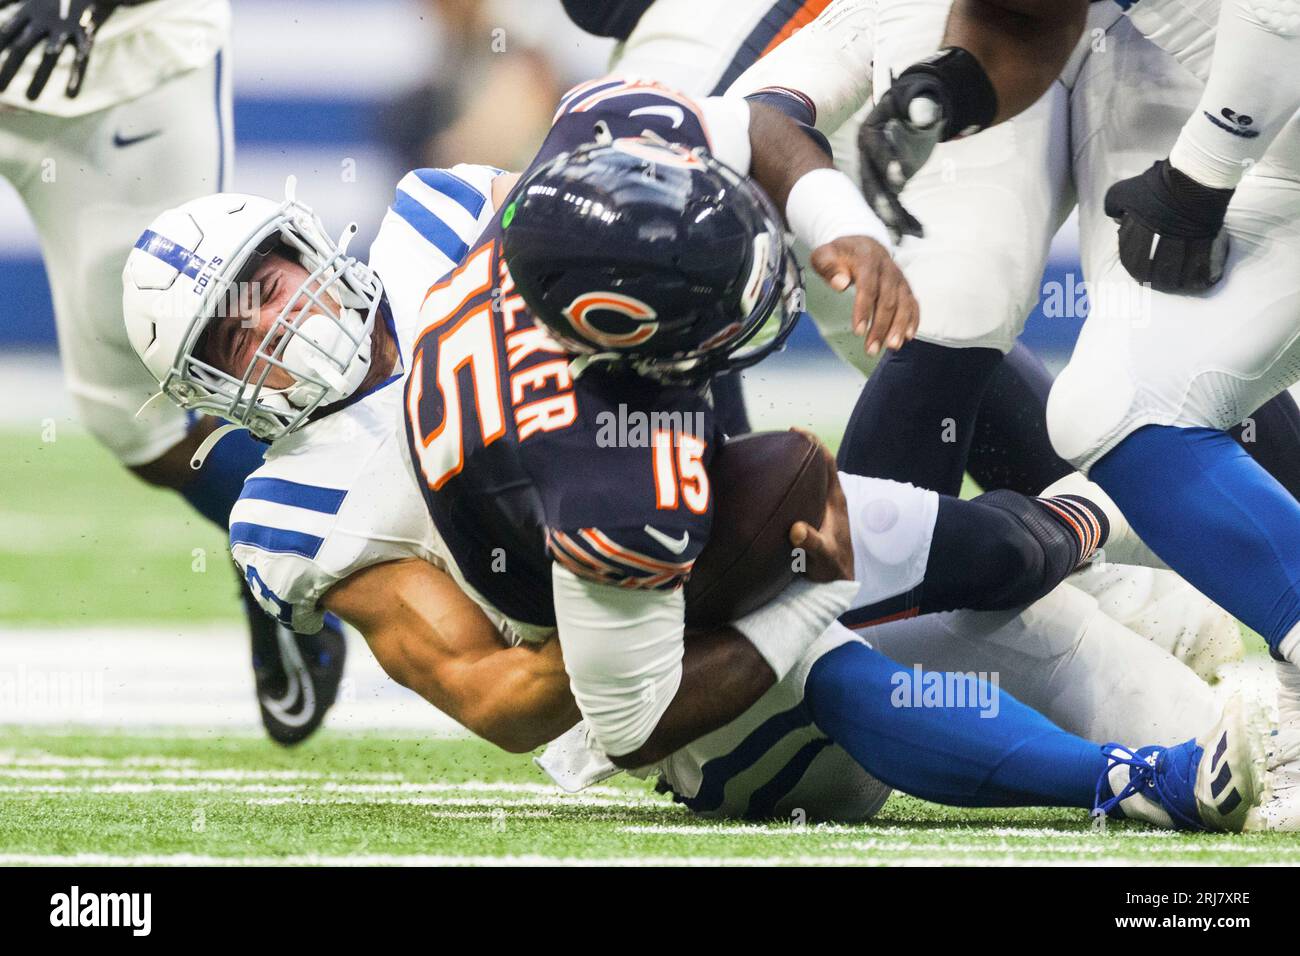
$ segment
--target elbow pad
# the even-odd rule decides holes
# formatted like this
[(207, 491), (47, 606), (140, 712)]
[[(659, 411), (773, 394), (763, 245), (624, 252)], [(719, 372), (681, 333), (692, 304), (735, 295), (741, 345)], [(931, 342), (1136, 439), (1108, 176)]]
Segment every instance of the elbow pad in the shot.
[(571, 688), (593, 742), (603, 753), (616, 757), (637, 751), (648, 741), (677, 692), (681, 680), (684, 645), (684, 590), (667, 591), (621, 588), (581, 578), (559, 565), (554, 565), (552, 577), (557, 626)]

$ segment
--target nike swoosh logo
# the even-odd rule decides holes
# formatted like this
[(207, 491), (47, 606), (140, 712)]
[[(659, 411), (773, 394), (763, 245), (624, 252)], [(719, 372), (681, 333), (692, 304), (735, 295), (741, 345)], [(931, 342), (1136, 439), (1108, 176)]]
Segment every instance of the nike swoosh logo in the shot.
[(690, 532), (684, 532), (680, 539), (673, 539), (661, 531), (647, 524), (643, 529), (648, 535), (673, 554), (680, 555), (686, 550), (690, 541)]
[(163, 130), (159, 129), (141, 135), (130, 137), (123, 136), (120, 132), (114, 134), (112, 141), (115, 148), (124, 148), (156, 137), (162, 134)]
[(665, 117), (673, 121), (673, 129), (679, 128), (685, 120), (685, 114), (683, 108), (675, 106), (658, 105), (644, 107), (631, 111), (628, 115), (632, 117), (643, 115), (655, 115)]

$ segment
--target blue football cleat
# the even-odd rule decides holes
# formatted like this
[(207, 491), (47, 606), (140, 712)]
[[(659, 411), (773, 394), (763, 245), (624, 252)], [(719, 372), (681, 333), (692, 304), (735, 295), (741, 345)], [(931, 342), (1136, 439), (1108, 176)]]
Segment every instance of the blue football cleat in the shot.
[(1226, 704), (1220, 721), (1207, 734), (1172, 747), (1148, 746), (1134, 751), (1115, 743), (1103, 745), (1110, 764), (1099, 781), (1094, 816), (1102, 826), (1108, 814), (1117, 814), (1165, 828), (1238, 832), (1244, 828), (1249, 811), (1266, 797), (1265, 744), (1267, 725), (1260, 710), (1235, 697)]

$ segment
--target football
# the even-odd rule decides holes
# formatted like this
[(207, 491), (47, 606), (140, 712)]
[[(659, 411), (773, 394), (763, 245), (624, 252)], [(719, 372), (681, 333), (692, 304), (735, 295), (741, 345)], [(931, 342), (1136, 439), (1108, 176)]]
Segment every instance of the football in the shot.
[(696, 562), (686, 588), (686, 620), (689, 625), (710, 626), (730, 622), (770, 601), (795, 578), (789, 530), (798, 520), (818, 525), (825, 506), (828, 481), (827, 464), (818, 444), (799, 431), (757, 433), (729, 440), (719, 450), (709, 470), (716, 507), (710, 540)]

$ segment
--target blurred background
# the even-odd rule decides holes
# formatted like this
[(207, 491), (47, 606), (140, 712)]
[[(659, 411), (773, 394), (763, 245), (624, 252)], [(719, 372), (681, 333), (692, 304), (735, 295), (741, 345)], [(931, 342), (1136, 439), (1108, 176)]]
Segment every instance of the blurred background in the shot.
[[(568, 22), (557, 0), (309, 0), (234, 0), (233, 55), (236, 150), (233, 189), (278, 196), (288, 172), (299, 176), (300, 195), (315, 206), (331, 229), (355, 219), (365, 239), (371, 237), (404, 170), (466, 161), (515, 168), (530, 159), (565, 88), (603, 72), (613, 44), (587, 35)], [(50, 353), (55, 346), (50, 300), (34, 229), (13, 188), (0, 182), (0, 352)], [(1068, 348), (1078, 327), (1072, 319), (1030, 322), (1029, 344), (1054, 355)], [(1077, 265), (1067, 227), (1048, 278), (1062, 280)], [(818, 354), (816, 332), (809, 326), (791, 344), (792, 353)]]
[[(13, 190), (0, 179), (0, 613), (0, 654), (32, 668), (50, 668), (73, 655), (110, 654), (109, 680), (123, 686), (152, 688), (146, 714), (104, 714), (109, 721), (147, 719), (160, 700), (173, 718), (254, 720), (234, 579), (223, 534), (193, 515), (174, 495), (148, 488), (128, 474), (78, 428), (59, 375), (49, 292), (33, 225)], [(236, 148), (233, 189), (275, 197), (290, 172), (299, 178), (298, 195), (316, 208), (333, 233), (354, 219), (368, 244), (406, 169), (467, 161), (516, 168), (532, 157), (564, 89), (604, 72), (612, 44), (586, 35), (570, 24), (556, 0), (234, 0), (233, 70)], [(860, 386), (860, 378), (830, 354), (809, 322), (798, 330), (785, 353), (746, 374), (745, 388), (756, 427), (811, 426), (834, 443)], [(1027, 338), (1049, 361), (1061, 358), (1077, 333), (1079, 319), (1034, 316)], [(1061, 282), (1072, 300), (1077, 266), (1072, 226), (1060, 236), (1046, 281)], [(68, 715), (26, 707), (23, 718), (60, 722)], [(130, 710), (141, 697), (107, 693), (104, 698)], [(374, 666), (364, 651), (353, 656), (359, 667)], [(374, 694), (389, 694), (372, 672)], [(192, 703), (167, 709), (166, 701), (183, 698)]]

